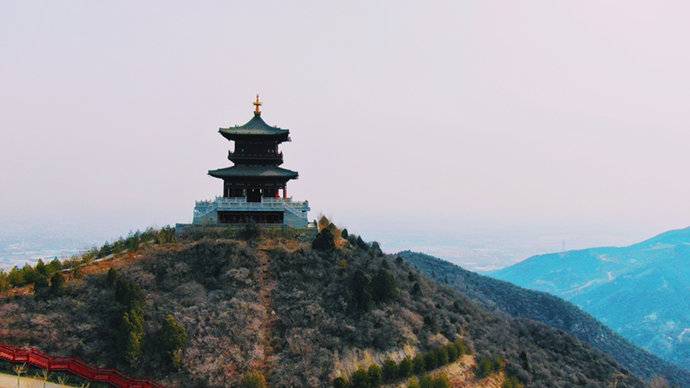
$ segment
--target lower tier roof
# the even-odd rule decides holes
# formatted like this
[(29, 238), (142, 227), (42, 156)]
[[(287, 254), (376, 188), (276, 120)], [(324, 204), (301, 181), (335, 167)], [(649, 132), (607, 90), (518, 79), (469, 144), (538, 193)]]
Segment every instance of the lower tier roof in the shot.
[(298, 177), (298, 173), (294, 171), (270, 165), (237, 165), (235, 166), (208, 171), (208, 175), (218, 178), (242, 177), (249, 178), (253, 177), (258, 178), (273, 178), (294, 179)]

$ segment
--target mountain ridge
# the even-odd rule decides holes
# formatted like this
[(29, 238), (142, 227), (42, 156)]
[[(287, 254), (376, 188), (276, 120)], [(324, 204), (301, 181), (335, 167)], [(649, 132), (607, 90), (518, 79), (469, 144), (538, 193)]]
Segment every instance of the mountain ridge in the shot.
[(527, 288), (550, 293), (568, 300), (603, 322), (636, 345), (690, 371), (690, 302), (687, 297), (690, 293), (690, 227), (661, 233), (637, 243), (621, 247), (599, 247), (533, 256), (521, 262), (506, 268), (488, 273), (489, 276)]
[(408, 251), (397, 253), (422, 272), (464, 293), (490, 310), (503, 312), (511, 316), (536, 320), (569, 333), (612, 356), (622, 365), (637, 375), (648, 380), (656, 376), (662, 376), (671, 382), (683, 386), (690, 386), (690, 373), (664, 361), (644, 350), (636, 347), (588, 314), (571, 303), (544, 292), (530, 290), (516, 286), (508, 282), (488, 277), (462, 268), (449, 262), (426, 254)]

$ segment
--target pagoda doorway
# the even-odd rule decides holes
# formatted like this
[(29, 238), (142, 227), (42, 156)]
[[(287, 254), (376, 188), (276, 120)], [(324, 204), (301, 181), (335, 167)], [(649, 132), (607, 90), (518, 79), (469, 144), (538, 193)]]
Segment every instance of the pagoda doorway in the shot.
[(261, 189), (257, 188), (247, 189), (247, 202), (261, 202), (261, 200), (262, 194)]

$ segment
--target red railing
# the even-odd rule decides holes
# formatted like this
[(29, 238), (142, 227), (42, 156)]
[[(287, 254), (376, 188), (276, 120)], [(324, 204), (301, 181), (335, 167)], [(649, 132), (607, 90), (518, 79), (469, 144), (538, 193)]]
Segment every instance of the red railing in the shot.
[(118, 371), (113, 369), (104, 369), (91, 367), (75, 357), (52, 357), (45, 354), (34, 348), (23, 348), (5, 345), (0, 345), (0, 360), (5, 360), (14, 363), (26, 363), (42, 369), (46, 369), (50, 371), (57, 371), (70, 373), (92, 382), (100, 382), (107, 383), (119, 388), (163, 388), (163, 386), (147, 380), (138, 380), (129, 378), (125, 376)]

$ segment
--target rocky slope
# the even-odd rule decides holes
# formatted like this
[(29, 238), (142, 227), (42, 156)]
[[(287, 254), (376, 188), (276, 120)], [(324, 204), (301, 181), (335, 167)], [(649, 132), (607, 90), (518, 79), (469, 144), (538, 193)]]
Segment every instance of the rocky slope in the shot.
[[(85, 270), (68, 278), (65, 293), (45, 298), (23, 295), (0, 298), (0, 342), (36, 346), (52, 354), (73, 354), (100, 366), (117, 367), (133, 375), (156, 379), (170, 386), (235, 386), (250, 370), (264, 373), (271, 386), (329, 386), (336, 376), (347, 376), (363, 363), (433, 349), (461, 336), (479, 357), (505, 358), (505, 372), (536, 388), (581, 385), (606, 387), (615, 382), (618, 387), (642, 387), (642, 383), (606, 355), (589, 347), (574, 337), (531, 320), (511, 318), (503, 314), (491, 312), (462, 293), (432, 281), (399, 258), (381, 254), (376, 244), (367, 244), (351, 236), (349, 241), (338, 241), (335, 248), (312, 249), (309, 237), (274, 235), (245, 242), (230, 235), (208, 236), (143, 248), (112, 259), (118, 268), (117, 275), (106, 275), (104, 262), (99, 263), (100, 272)], [(123, 295), (137, 299), (141, 289), (141, 304), (131, 308), (142, 310), (142, 351), (135, 362), (125, 362), (116, 332), (121, 326)], [(185, 329), (188, 339), (178, 355), (179, 367), (171, 366), (168, 355), (157, 350), (169, 314)], [(133, 285), (113, 288), (113, 282)]]

